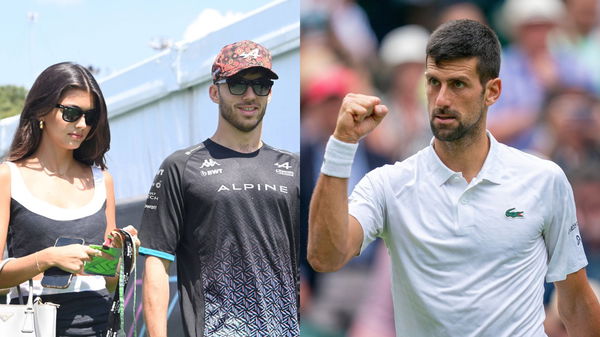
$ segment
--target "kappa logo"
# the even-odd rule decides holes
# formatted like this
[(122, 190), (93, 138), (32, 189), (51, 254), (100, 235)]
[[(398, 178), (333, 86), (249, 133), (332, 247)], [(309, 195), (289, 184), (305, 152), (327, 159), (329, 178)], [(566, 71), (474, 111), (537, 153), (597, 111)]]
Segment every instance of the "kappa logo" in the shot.
[(0, 313), (0, 320), (3, 320), (1, 321), (5, 322), (9, 319), (15, 314), (11, 312), (7, 312), (5, 313)]
[(260, 49), (256, 48), (254, 49), (248, 53), (241, 53), (240, 56), (241, 57), (245, 59), (251, 58), (255, 59), (259, 57), (259, 50)]
[(511, 208), (507, 210), (506, 209), (505, 215), (506, 217), (511, 218), (523, 218), (524, 216), (524, 211), (515, 211), (514, 212), (515, 208)]
[(207, 168), (216, 166), (220, 166), (220, 164), (219, 163), (215, 161), (211, 158), (212, 159), (206, 159), (200, 167), (201, 168)]

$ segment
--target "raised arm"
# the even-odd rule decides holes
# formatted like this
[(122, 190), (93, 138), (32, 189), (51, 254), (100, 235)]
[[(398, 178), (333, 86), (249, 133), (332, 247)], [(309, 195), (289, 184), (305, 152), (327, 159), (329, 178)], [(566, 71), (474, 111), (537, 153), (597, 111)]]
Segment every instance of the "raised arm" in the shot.
[(558, 299), (558, 309), (561, 319), (565, 325), (569, 336), (574, 337), (600, 337), (600, 305), (597, 297), (590, 286), (584, 268), (576, 272), (568, 275), (566, 279), (562, 281), (555, 282)]
[(359, 253), (363, 238), (363, 231), (358, 220), (348, 214), (348, 199), (347, 194), (349, 171), (358, 142), (378, 125), (387, 113), (388, 110), (377, 97), (357, 94), (348, 94), (344, 99), (340, 109), (335, 131), (327, 146), (325, 157), (324, 166), (315, 188), (310, 205), (309, 220), (308, 260), (314, 269), (321, 272), (334, 271), (344, 266), (351, 258)]

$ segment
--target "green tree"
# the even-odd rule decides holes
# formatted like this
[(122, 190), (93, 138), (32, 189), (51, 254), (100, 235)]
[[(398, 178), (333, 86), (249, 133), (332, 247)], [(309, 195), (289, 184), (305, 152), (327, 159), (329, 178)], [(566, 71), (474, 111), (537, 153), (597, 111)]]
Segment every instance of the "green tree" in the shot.
[(4, 85), (0, 87), (0, 119), (12, 116), (21, 113), (23, 108), (27, 90), (23, 87), (11, 85)]

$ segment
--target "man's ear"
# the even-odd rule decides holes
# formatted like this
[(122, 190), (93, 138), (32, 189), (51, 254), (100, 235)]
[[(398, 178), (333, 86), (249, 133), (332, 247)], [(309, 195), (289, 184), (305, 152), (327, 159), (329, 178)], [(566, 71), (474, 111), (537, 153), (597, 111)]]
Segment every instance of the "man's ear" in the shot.
[(213, 84), (209, 87), (209, 95), (212, 101), (215, 103), (219, 104), (220, 102), (220, 96), (219, 94), (217, 85)]
[(488, 107), (492, 105), (499, 99), (502, 89), (502, 84), (500, 78), (495, 78), (493, 79), (488, 81), (486, 85), (486, 92), (485, 103)]
[(268, 95), (267, 99), (267, 103), (271, 103), (270, 102), (272, 98), (272, 90), (271, 90)]

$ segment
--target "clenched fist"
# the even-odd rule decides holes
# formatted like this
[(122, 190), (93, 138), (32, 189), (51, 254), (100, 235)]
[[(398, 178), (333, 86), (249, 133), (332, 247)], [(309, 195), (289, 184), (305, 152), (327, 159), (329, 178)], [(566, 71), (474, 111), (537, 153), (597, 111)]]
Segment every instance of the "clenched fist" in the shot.
[(378, 125), (388, 112), (388, 108), (381, 104), (381, 99), (377, 97), (359, 94), (348, 93), (344, 98), (340, 109), (336, 126), (333, 136), (338, 140), (349, 143), (356, 143), (374, 129)]

